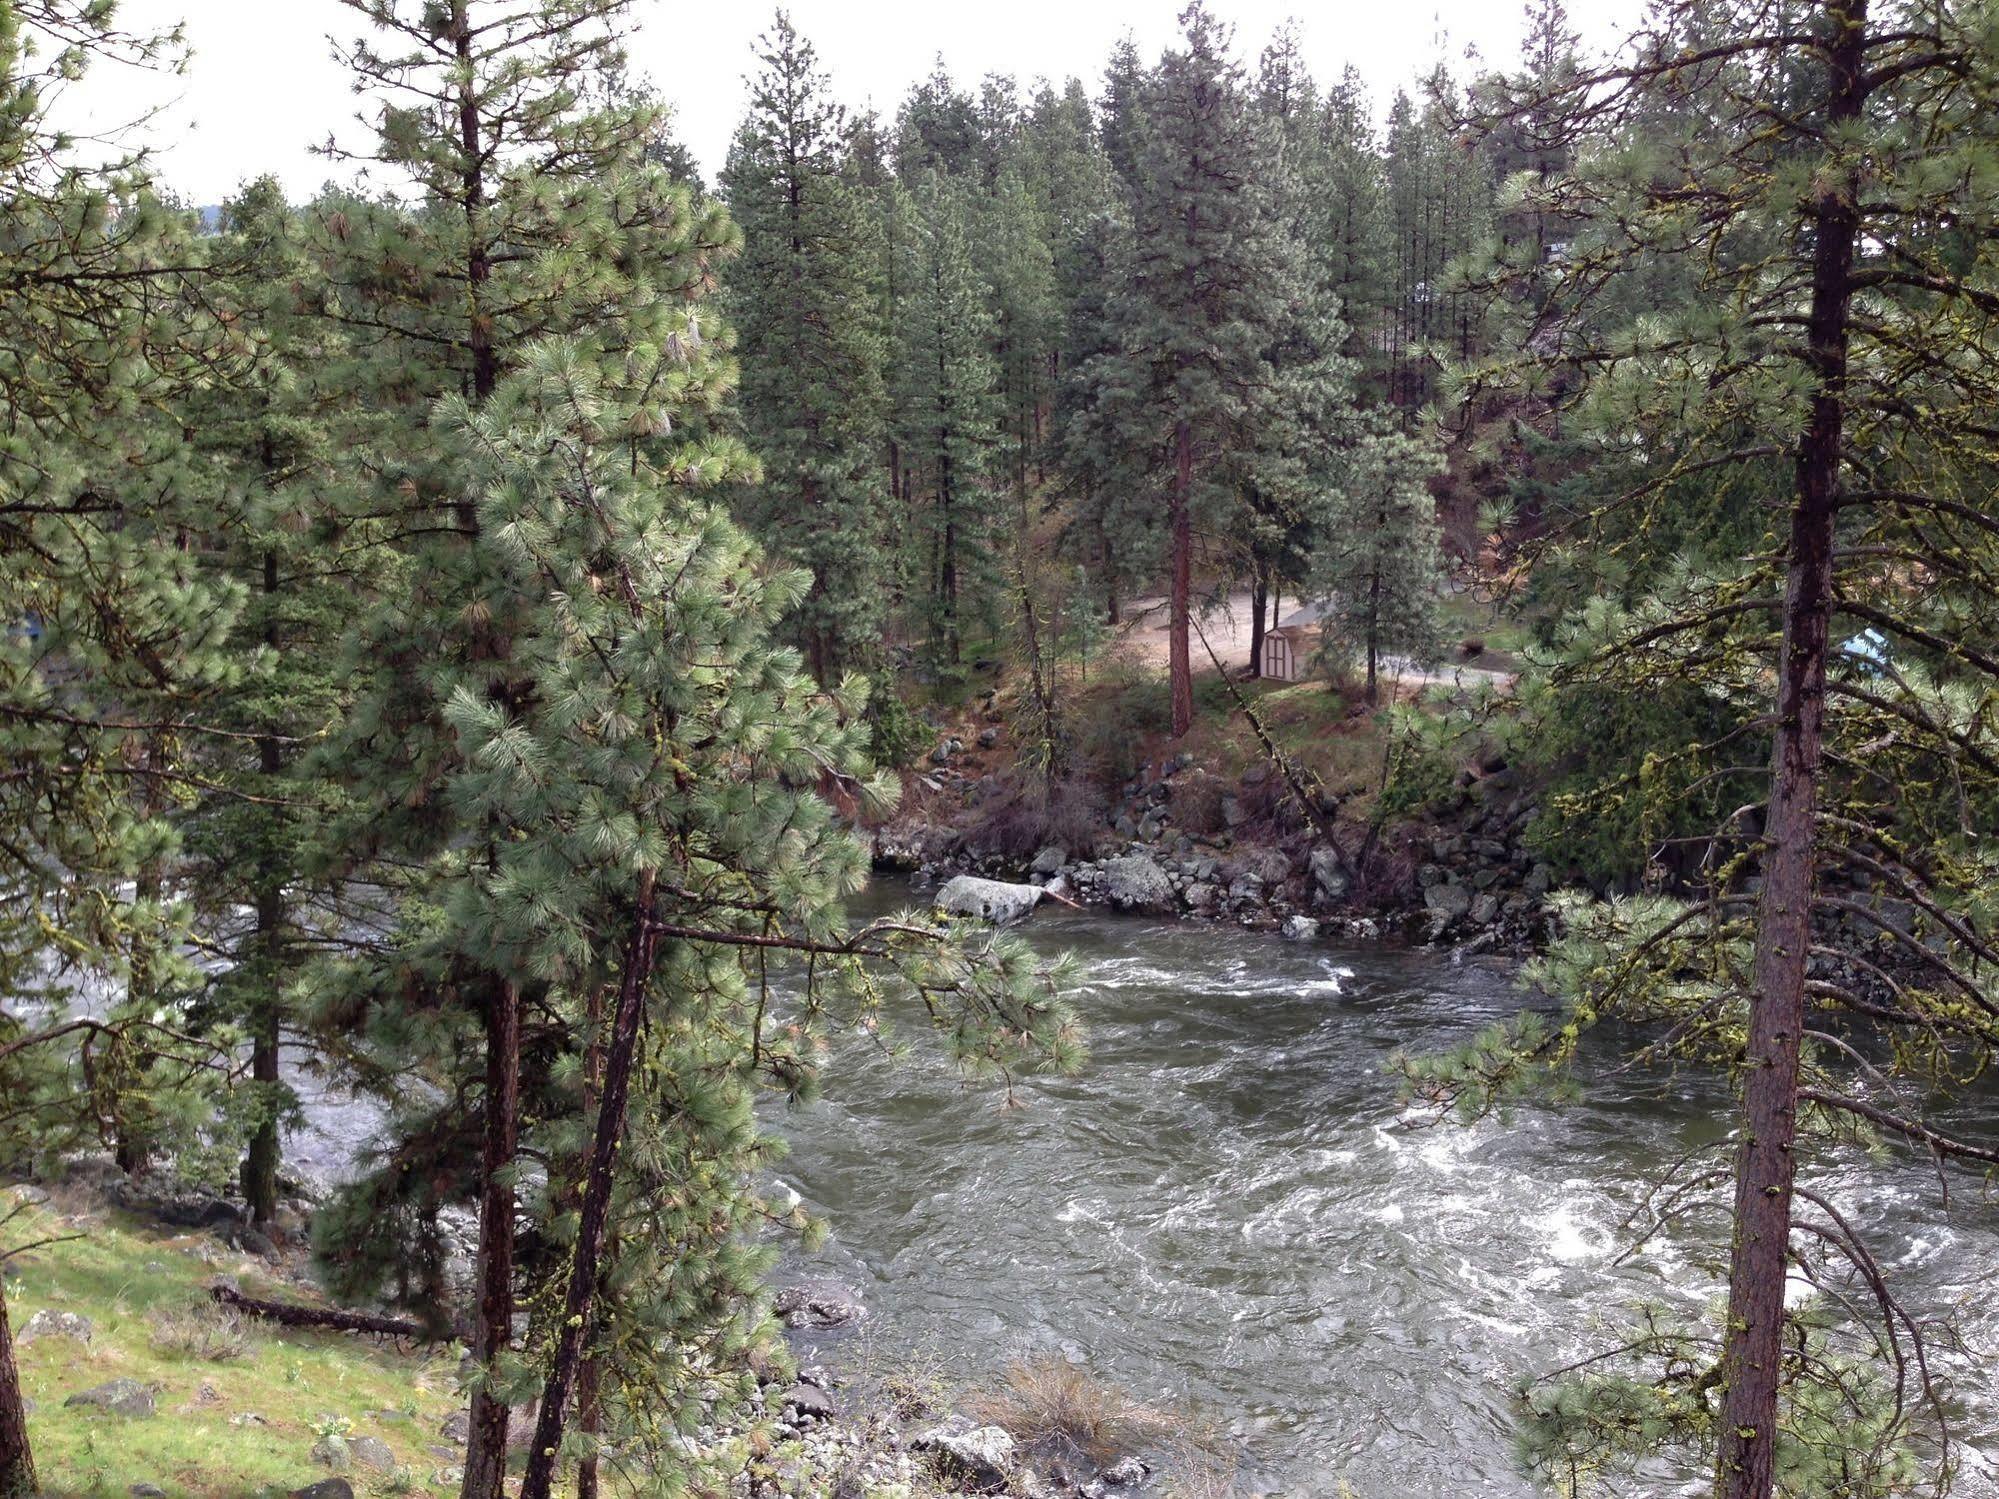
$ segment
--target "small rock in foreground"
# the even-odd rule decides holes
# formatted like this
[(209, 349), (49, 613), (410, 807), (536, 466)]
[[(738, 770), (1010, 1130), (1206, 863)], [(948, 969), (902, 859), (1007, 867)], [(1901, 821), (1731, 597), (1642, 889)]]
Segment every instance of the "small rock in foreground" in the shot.
[(71, 1395), (64, 1401), (65, 1407), (91, 1407), (134, 1418), (152, 1417), (156, 1408), (154, 1393), (145, 1385), (132, 1378), (119, 1378)]
[(24, 1346), (40, 1339), (52, 1337), (68, 1338), (86, 1345), (92, 1341), (94, 1330), (91, 1320), (77, 1313), (44, 1308), (35, 1312), (21, 1327), (15, 1339), (17, 1345)]
[(940, 1469), (985, 1488), (1000, 1489), (1008, 1482), (1017, 1458), (1014, 1437), (998, 1426), (976, 1426), (961, 1417), (917, 1435), (909, 1444), (914, 1451), (931, 1453)]

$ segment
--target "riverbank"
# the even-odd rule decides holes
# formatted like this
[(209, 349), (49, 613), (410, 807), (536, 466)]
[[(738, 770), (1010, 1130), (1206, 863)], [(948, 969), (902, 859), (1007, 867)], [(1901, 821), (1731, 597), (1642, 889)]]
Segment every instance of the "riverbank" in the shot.
[[(295, 1185), (270, 1235), (246, 1226), (240, 1204), (203, 1188), (162, 1180), (134, 1184), (97, 1158), (81, 1158), (53, 1181), (0, 1188), (13, 1340), (45, 1494), (113, 1499), (342, 1499), (456, 1491), (468, 1428), (460, 1387), (464, 1351), (456, 1345), (282, 1324), (248, 1312), (234, 1298), (330, 1313), (305, 1250), (315, 1198)], [(796, 1357), (766, 1365), (747, 1400), (716, 1404), (710, 1422), (678, 1440), (673, 1455), (742, 1499), (924, 1499), (966, 1493), (1083, 1499), (1224, 1492), (1220, 1459), (1185, 1438), (1182, 1420), (1134, 1401), (1080, 1369), (1024, 1362), (983, 1390), (906, 1359), (883, 1359), (871, 1339), (861, 1294), (843, 1285), (811, 1280), (781, 1288), (773, 1303)], [(607, 1456), (608, 1469), (636, 1478), (660, 1457), (632, 1452)], [(534, 1413), (524, 1407), (511, 1422), (514, 1456), (523, 1459)]]
[[(1371, 825), (1343, 815), (1347, 798), (1320, 788), (1321, 803), (1305, 815), (1298, 788), (1266, 762), (1232, 772), (1185, 751), (1144, 763), (1091, 820), (1072, 820), (1066, 835), (1025, 850), (988, 835), (994, 803), (1009, 794), (1002, 772), (976, 758), (961, 735), (941, 736), (917, 782), (913, 813), (871, 831), (876, 866), (928, 885), (965, 873), (1041, 886), (1061, 899), (1119, 910), (1239, 925), (1305, 941), (1398, 941), (1447, 946), (1469, 953), (1529, 953), (1545, 943), (1552, 929), (1545, 899), (1559, 879), (1524, 838), (1540, 809), (1535, 793), (1501, 762), (1491, 761), (1463, 772), (1449, 819)], [(998, 734), (979, 747), (998, 749)]]

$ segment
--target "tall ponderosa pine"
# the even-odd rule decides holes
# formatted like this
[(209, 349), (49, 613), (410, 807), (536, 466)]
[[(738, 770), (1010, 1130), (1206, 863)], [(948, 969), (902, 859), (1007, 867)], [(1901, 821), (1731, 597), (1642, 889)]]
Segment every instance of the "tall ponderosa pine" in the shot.
[(847, 128), (810, 47), (781, 10), (757, 52), (762, 69), (752, 82), (750, 112), (736, 135), (722, 178), (723, 194), (744, 237), (744, 250), (726, 271), (727, 308), (739, 337), (743, 371), (740, 397), (747, 437), (763, 463), (763, 481), (745, 494), (744, 523), (777, 555), (807, 568), (813, 577), (795, 623), (816, 679), (832, 686), (845, 669), (876, 664), (888, 602), (881, 586), (891, 511), (880, 462), (885, 422), (885, 347), (875, 309), (879, 262), (874, 225), (858, 186), (845, 170)]
[(993, 476), (999, 409), (990, 294), (972, 256), (972, 208), (966, 187), (932, 170), (909, 196), (909, 227), (899, 252), (895, 330), (898, 448), (908, 473), (904, 501), (916, 608), (932, 660), (954, 668), (959, 662), (968, 613), (990, 613), (994, 537), (997, 523)]
[[(1730, 814), (1700, 841), (1695, 899), (1570, 905), (1570, 932), (1541, 975), (1575, 1000), (1575, 1024), (1552, 1030), (1533, 1023), (1442, 1070), (1481, 1102), (1570, 1053), (1585, 1022), (1602, 1016), (1671, 1021), (1653, 1055), (1694, 1056), (1732, 1071), (1743, 1090), (1734, 1159), (1678, 1189), (1733, 1182), (1728, 1310), (1719, 1332), (1639, 1339), (1670, 1368), (1535, 1397), (1529, 1442), (1554, 1464), (1627, 1460), (1633, 1431), (1705, 1446), (1723, 1499), (1901, 1493), (1925, 1455), (1932, 1475), (1948, 1473), (1947, 1425), (1917, 1423), (1935, 1388), (1874, 1367), (1920, 1358), (1926, 1334), (1839, 1208), (1798, 1176), (1822, 1141), (1888, 1135), (1940, 1155), (1992, 1162), (1991, 1149), (1941, 1132), (1884, 1079), (1944, 1083), (1989, 1067), (1999, 1035), (1986, 916), (1996, 886), (1972, 810), (1999, 794), (1991, 709), (1999, 672), (1989, 413), (1995, 397), (1989, 361), (1960, 357), (1993, 337), (1999, 301), (1983, 242), (1999, 229), (1992, 95), (1999, 68), (1985, 8), (1829, 0), (1772, 22), (1763, 4), (1664, 4), (1618, 63), (1506, 92), (1494, 121), (1519, 150), (1559, 152), (1573, 166), (1515, 175), (1510, 212), (1579, 226), (1553, 277), (1528, 256), (1500, 274), (1504, 339), (1517, 353), (1485, 372), (1510, 392), (1562, 397), (1565, 419), (1594, 436), (1611, 498), (1560, 518), (1559, 541), (1621, 523), (1634, 551), (1680, 496), (1720, 489), (1744, 497), (1756, 534), (1744, 550), (1653, 569), (1655, 597), (1634, 606), (1600, 598), (1583, 614), (1566, 679), (1635, 699), (1697, 682), (1722, 727), (1654, 756), (1641, 774), (1681, 773), (1727, 785)], [(1854, 1318), (1825, 1318), (1789, 1301), (1794, 1267)], [(1664, 266), (1691, 291), (1667, 302), (1629, 295)], [(1853, 648), (1872, 629), (1884, 648)]]
[(1229, 56), (1227, 32), (1200, 3), (1183, 12), (1184, 46), (1167, 52), (1139, 96), (1132, 238), (1124, 288), (1114, 301), (1115, 345), (1085, 374), (1108, 394), (1107, 429), (1128, 454), (1125, 471), (1142, 478), (1160, 519), (1155, 531), (1168, 566), (1171, 722), (1174, 735), (1185, 734), (1193, 719), (1190, 629), (1196, 531), (1228, 532), (1239, 500), (1235, 452), (1249, 440), (1271, 389), (1267, 356), (1285, 312), (1285, 249), (1268, 190), (1269, 152), (1253, 115), (1240, 65)]
[(250, 1084), (230, 1090), (230, 1112), (247, 1138), (238, 1179), (251, 1221), (268, 1229), (277, 1210), (281, 1125), (296, 1105), (279, 1072), (282, 1037), (302, 1024), (290, 1003), (297, 973), (354, 913), (337, 887), (318, 881), (320, 825), (337, 814), (343, 791), (311, 751), (341, 714), (346, 690), (339, 645), (359, 600), (381, 585), (372, 522), (348, 523), (342, 501), (352, 497), (335, 454), (364, 448), (372, 415), (352, 402), (343, 378), (351, 369), (338, 327), (323, 315), (324, 284), (310, 250), (306, 215), (288, 205), (276, 181), (262, 178), (225, 205), (221, 225), (203, 244), (215, 265), (213, 293), (230, 323), (251, 337), (253, 358), (240, 378), (199, 389), (184, 403), (185, 421), (213, 472), (214, 495), (198, 554), (210, 572), (242, 589), (246, 600), (231, 643), (244, 666), (208, 715), (227, 731), (197, 757), (206, 792), (181, 820), (187, 869), (205, 944), (215, 954), (201, 1016), (248, 1041)]
[[(325, 215), (339, 317), (356, 347), (357, 365), (404, 421), (359, 455), (377, 482), (373, 511), (391, 526), (408, 573), (363, 630), (355, 665), (359, 697), (335, 749), (361, 800), (361, 816), (339, 830), (404, 912), (404, 938), (340, 976), (321, 1005), (351, 1029), (371, 1028), (379, 1050), (438, 1080), (442, 1104), (423, 1105), (396, 1089), (398, 1136), (382, 1170), (354, 1184), (315, 1227), (337, 1287), (365, 1295), (391, 1282), (434, 1317), (444, 1315), (437, 1217), (443, 1194), (471, 1184), (480, 1203), (478, 1362), (463, 1490), (468, 1499), (493, 1496), (504, 1471), (521, 1203), (516, 1185), (524, 1054), (536, 1060), (525, 1087), (537, 1092), (574, 1047), (524, 932), (513, 933), (502, 866), (516, 830), (479, 802), (460, 729), (444, 708), (467, 694), (505, 714), (523, 708), (534, 684), (512, 654), (538, 600), (515, 589), (482, 539), (478, 497), (456, 448), (432, 432), (433, 402), (445, 395), (483, 404), (532, 338), (589, 328), (602, 360), (648, 366), (687, 331), (686, 294), (701, 289), (730, 233), (718, 210), (690, 210), (688, 193), (649, 159), (662, 111), (622, 88), (624, 0), (541, 0), (524, 6), (480, 0), (348, 0), (375, 28), (342, 54), (360, 81), (384, 99), (374, 142), (360, 153), (413, 177), (421, 199), (410, 213), (352, 203)], [(663, 424), (684, 420), (665, 392), (644, 415)]]

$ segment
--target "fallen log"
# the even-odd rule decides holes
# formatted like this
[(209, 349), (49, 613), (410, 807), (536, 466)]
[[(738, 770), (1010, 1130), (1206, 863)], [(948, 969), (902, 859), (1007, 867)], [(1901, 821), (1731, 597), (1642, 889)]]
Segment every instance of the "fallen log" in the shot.
[(217, 1303), (286, 1327), (323, 1329), (418, 1341), (440, 1341), (440, 1337), (416, 1322), (401, 1318), (286, 1302), (269, 1301), (247, 1296), (225, 1281), (210, 1286), (210, 1297)]

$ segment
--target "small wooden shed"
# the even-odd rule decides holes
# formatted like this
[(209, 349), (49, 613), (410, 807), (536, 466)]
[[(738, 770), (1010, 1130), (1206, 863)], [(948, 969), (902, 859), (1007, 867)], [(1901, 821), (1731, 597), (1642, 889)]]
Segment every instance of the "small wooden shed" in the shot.
[(1267, 680), (1291, 682), (1302, 680), (1307, 674), (1310, 656), (1322, 628), (1323, 607), (1308, 603), (1269, 629), (1264, 636), (1261, 666), (1262, 676)]

